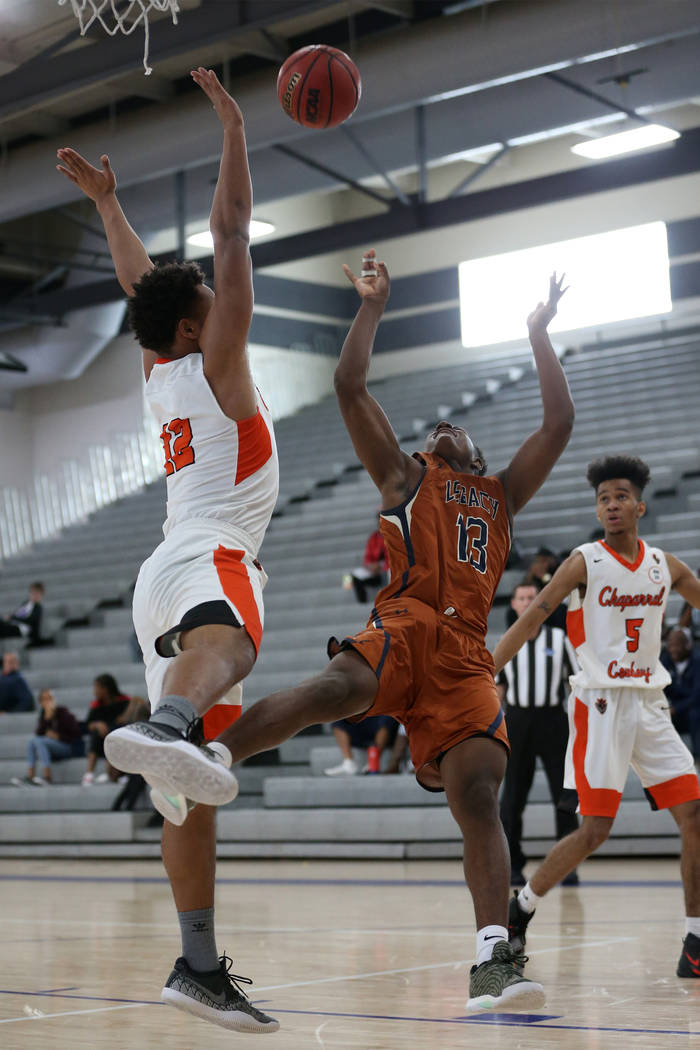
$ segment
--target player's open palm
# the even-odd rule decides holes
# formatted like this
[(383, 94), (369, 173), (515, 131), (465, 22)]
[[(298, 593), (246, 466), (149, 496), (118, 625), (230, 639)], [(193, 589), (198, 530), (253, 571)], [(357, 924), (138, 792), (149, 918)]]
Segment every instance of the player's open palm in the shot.
[(382, 262), (376, 262), (376, 252), (372, 249), (363, 255), (361, 276), (357, 277), (347, 265), (343, 264), (344, 273), (353, 284), (356, 290), (362, 299), (384, 304), (387, 300), (390, 292), (390, 279), (386, 265)]
[(73, 182), (91, 199), (96, 202), (101, 198), (113, 193), (116, 188), (116, 178), (110, 166), (109, 158), (105, 155), (100, 158), (101, 169), (96, 168), (76, 151), (70, 148), (63, 148), (56, 151), (60, 163), (55, 167)]
[(554, 272), (550, 278), (548, 302), (544, 303), (540, 302), (535, 309), (528, 317), (527, 321), (529, 330), (546, 328), (556, 314), (559, 301), (568, 288), (563, 286), (565, 274), (558, 278)]
[(195, 70), (191, 71), (192, 78), (204, 92), (210, 100), (224, 128), (233, 125), (241, 125), (243, 121), (241, 110), (235, 101), (222, 86), (215, 72), (200, 66)]

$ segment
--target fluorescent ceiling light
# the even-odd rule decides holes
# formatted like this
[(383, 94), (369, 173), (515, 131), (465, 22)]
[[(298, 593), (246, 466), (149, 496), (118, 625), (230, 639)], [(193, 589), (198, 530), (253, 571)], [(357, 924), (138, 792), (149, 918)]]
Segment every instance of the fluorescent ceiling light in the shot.
[(554, 271), (566, 274), (566, 284), (571, 286), (559, 305), (558, 313), (549, 326), (550, 332), (569, 331), (617, 321), (666, 313), (672, 310), (666, 226), (661, 221), (464, 262), (459, 264), (459, 282), (462, 344), (471, 347), (490, 345), (523, 338), (526, 334), (526, 318), (538, 302), (547, 299), (549, 275)]
[(578, 155), (594, 159), (602, 159), (647, 148), (680, 138), (679, 132), (661, 125), (651, 124), (596, 139), (592, 139), (572, 146), (571, 151)]
[[(259, 220), (252, 219), (250, 223), (250, 241), (258, 239), (271, 233), (276, 229), (273, 224)], [(197, 247), (206, 248), (213, 250), (213, 239), (210, 230), (205, 230), (187, 236), (187, 243)]]

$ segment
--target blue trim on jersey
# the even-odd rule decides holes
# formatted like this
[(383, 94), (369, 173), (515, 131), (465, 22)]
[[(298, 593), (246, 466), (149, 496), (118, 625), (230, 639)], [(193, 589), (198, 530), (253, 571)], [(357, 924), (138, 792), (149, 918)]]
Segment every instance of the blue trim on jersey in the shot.
[(486, 730), (486, 736), (493, 736), (498, 729), (502, 722), (504, 717), (504, 713), (502, 709), (501, 709), (496, 717)]
[(376, 628), (382, 630), (385, 639), (384, 646), (379, 662), (375, 670), (375, 674), (378, 680), (379, 680), (385, 661), (389, 651), (391, 639), (389, 634), (384, 627), (380, 617), (376, 608), (372, 608), (371, 618)]

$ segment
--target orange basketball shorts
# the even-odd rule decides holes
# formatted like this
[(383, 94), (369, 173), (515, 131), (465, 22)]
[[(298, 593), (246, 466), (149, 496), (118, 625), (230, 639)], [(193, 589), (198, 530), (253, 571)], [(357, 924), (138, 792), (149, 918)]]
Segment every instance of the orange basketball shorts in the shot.
[(428, 790), (443, 790), (440, 761), (445, 752), (470, 736), (483, 736), (495, 738), (508, 750), (506, 726), (494, 679), (494, 665), (483, 639), (458, 627), (455, 621), (415, 599), (399, 597), (380, 603), (364, 630), (343, 640), (342, 648), (356, 650), (377, 674), (379, 689), (372, 707), (362, 716), (391, 715), (406, 727), (413, 762), (419, 783)]

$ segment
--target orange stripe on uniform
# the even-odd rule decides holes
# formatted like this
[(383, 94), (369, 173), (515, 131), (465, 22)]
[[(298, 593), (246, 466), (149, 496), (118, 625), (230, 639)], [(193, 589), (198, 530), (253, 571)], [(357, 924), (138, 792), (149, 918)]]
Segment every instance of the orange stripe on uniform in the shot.
[(585, 759), (588, 736), (588, 707), (576, 697), (574, 711), (575, 737), (572, 753), (580, 811), (583, 816), (615, 817), (620, 803), (621, 793), (611, 789), (593, 788), (589, 785), (585, 772)]
[(692, 773), (683, 775), (647, 788), (646, 790), (653, 800), (656, 809), (666, 809), (690, 801), (700, 799), (700, 786), (697, 775)]
[(269, 460), (272, 453), (272, 444), (270, 432), (261, 414), (259, 408), (253, 417), (237, 422), (238, 444), (237, 470), (234, 484), (238, 484), (256, 472)]
[(569, 640), (575, 649), (585, 643), (585, 630), (583, 614), (583, 609), (578, 609), (566, 613), (566, 629)]
[(263, 631), (259, 612), (246, 566), (242, 562), (244, 551), (228, 549), (220, 545), (213, 555), (214, 564), (224, 593), (239, 613), (246, 630), (254, 644), (257, 652), (260, 646)]
[(214, 740), (218, 735), (231, 725), (240, 717), (242, 710), (241, 705), (224, 704), (220, 703), (215, 705), (207, 711), (203, 717), (203, 724), (204, 736), (206, 741)]

